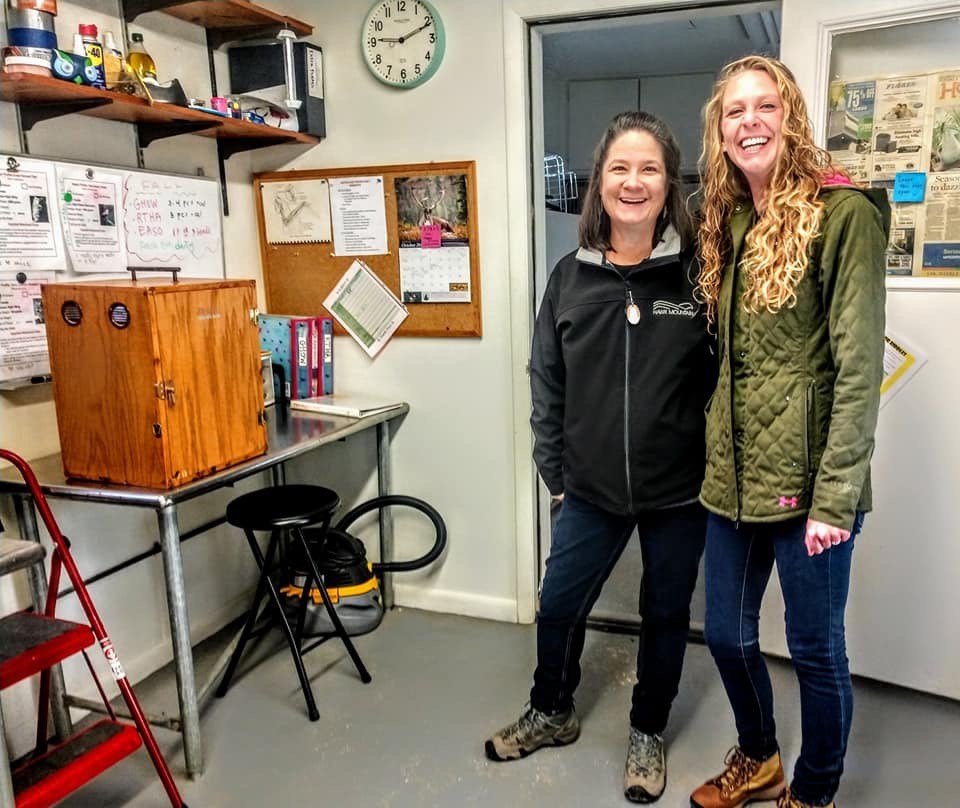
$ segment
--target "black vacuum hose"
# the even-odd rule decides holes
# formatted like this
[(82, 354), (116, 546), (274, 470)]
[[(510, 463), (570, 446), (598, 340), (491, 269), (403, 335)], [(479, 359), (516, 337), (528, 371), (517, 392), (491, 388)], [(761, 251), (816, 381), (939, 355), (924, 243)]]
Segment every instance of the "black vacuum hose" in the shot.
[(436, 509), (421, 499), (404, 495), (384, 495), (370, 499), (351, 510), (335, 525), (334, 529), (346, 532), (346, 528), (360, 517), (371, 511), (391, 506), (406, 506), (422, 512), (430, 519), (436, 529), (436, 539), (432, 548), (425, 554), (419, 558), (407, 561), (386, 561), (372, 563), (374, 573), (387, 572), (405, 572), (419, 569), (431, 563), (439, 557), (446, 545), (447, 533), (444, 521)]

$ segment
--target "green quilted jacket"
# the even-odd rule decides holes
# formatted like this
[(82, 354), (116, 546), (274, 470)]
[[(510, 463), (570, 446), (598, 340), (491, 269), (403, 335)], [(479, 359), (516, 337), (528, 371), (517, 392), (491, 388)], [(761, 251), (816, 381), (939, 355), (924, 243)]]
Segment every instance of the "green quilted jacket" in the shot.
[(849, 530), (857, 510), (871, 510), (870, 465), (883, 371), (885, 279), (884, 258), (890, 215), (885, 191), (842, 187), (823, 188), (824, 212), (820, 236), (811, 249), (811, 262), (796, 290), (797, 304), (774, 314), (745, 312), (739, 302), (746, 286), (737, 262), (747, 234), (757, 218), (749, 201), (736, 206), (730, 221), (731, 246), (718, 302), (719, 383), (707, 409), (707, 468), (700, 499), (709, 510), (733, 521), (774, 522), (803, 514)]

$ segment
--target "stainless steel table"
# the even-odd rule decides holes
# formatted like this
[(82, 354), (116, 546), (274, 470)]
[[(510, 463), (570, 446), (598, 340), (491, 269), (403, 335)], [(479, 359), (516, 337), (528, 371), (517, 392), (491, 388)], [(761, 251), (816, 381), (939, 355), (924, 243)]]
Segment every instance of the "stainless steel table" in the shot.
[[(203, 772), (203, 762), (199, 720), (199, 705), (212, 692), (214, 681), (207, 683), (199, 698), (195, 679), (183, 571), (177, 510), (179, 504), (263, 471), (271, 470), (274, 484), (283, 483), (283, 462), (349, 436), (375, 427), (377, 431), (378, 490), (381, 495), (390, 493), (390, 424), (410, 411), (405, 403), (394, 409), (357, 419), (313, 414), (290, 410), (284, 420), (271, 410), (268, 428), (268, 452), (262, 456), (175, 489), (150, 489), (65, 480), (60, 455), (50, 455), (30, 462), (46, 497), (154, 509), (157, 514), (180, 713), (179, 728), (183, 738), (186, 772), (191, 779)], [(39, 541), (39, 534), (33, 502), (25, 485), (15, 469), (6, 466), (0, 472), (0, 492), (14, 496), (21, 538)], [(387, 508), (380, 513), (380, 558), (391, 558), (393, 546), (392, 520)], [(382, 593), (385, 607), (390, 608), (394, 602), (389, 576), (384, 576)]]

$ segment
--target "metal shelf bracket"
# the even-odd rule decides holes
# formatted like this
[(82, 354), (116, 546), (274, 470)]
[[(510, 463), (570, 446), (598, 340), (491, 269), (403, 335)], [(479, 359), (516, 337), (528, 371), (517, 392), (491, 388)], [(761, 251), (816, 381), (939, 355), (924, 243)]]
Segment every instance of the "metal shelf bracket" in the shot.
[(21, 125), (24, 131), (29, 131), (38, 122), (111, 104), (111, 99), (79, 99), (75, 101), (52, 102), (48, 103), (36, 102), (18, 104), (20, 113)]

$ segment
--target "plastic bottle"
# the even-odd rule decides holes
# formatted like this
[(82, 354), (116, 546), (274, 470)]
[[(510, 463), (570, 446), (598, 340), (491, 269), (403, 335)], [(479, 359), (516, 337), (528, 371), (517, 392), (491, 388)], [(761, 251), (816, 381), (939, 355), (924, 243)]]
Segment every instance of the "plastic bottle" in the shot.
[(79, 24), (79, 33), (82, 39), (85, 54), (90, 60), (95, 76), (92, 82), (92, 86), (102, 89), (106, 89), (103, 54), (103, 47), (98, 38), (98, 30), (95, 24)]
[(147, 52), (143, 44), (143, 35), (139, 33), (133, 33), (128, 48), (127, 60), (132, 70), (138, 74), (145, 83), (158, 84), (157, 70), (154, 60)]
[(104, 46), (103, 57), (105, 77), (108, 88), (112, 88), (121, 82), (123, 67), (123, 54), (121, 49), (117, 46), (112, 31), (105, 31), (103, 43)]

